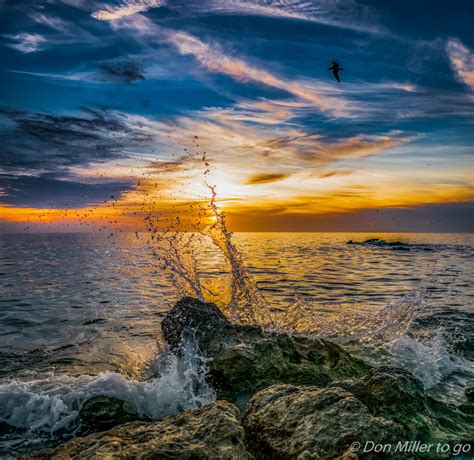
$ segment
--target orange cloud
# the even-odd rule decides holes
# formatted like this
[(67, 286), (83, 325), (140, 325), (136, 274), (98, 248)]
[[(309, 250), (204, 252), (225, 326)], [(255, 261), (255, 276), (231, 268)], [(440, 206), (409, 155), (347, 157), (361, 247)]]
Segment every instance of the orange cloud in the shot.
[(108, 7), (107, 9), (94, 12), (91, 16), (97, 20), (106, 21), (111, 21), (134, 15), (138, 13), (144, 12), (152, 8), (160, 7), (166, 4), (166, 0), (128, 0), (123, 3), (122, 6), (116, 7)]
[(446, 50), (456, 77), (461, 83), (463, 83), (471, 89), (474, 89), (474, 53), (471, 51), (457, 39), (448, 39), (446, 46)]
[(251, 175), (253, 176), (249, 177), (245, 183), (248, 185), (270, 183), (283, 180), (290, 176), (286, 173), (260, 173), (262, 174)]

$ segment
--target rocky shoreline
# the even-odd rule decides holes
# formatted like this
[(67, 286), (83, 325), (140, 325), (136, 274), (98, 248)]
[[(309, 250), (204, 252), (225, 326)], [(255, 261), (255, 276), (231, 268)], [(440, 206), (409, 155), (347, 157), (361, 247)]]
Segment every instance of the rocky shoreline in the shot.
[(474, 389), (466, 389), (466, 402), (458, 407), (435, 400), (425, 394), (422, 383), (405, 370), (387, 367), (373, 368), (329, 341), (263, 330), (256, 326), (239, 325), (229, 322), (215, 305), (185, 297), (167, 314), (162, 323), (163, 338), (174, 353), (180, 354), (186, 341), (195, 341), (203, 355), (208, 358), (209, 382), (216, 391), (217, 399), (214, 403), (157, 421), (137, 420), (138, 415), (128, 412), (123, 402), (114, 398), (96, 397), (83, 405), (78, 421), (78, 433), (85, 435), (66, 442), (53, 449), (45, 449), (25, 455), (23, 459), (220, 459), (310, 459), (449, 458), (453, 453), (442, 453), (418, 448), (402, 452), (391, 450), (361, 453), (365, 444), (371, 442), (395, 447), (398, 442), (419, 442), (427, 444), (469, 445), (469, 456), (459, 455), (455, 458), (472, 458), (474, 454)]

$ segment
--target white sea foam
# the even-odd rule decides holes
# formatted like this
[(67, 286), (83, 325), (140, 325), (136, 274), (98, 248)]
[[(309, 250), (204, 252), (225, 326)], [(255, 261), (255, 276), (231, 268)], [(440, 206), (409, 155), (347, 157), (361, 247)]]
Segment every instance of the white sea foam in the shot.
[(201, 356), (195, 343), (187, 342), (181, 359), (167, 352), (161, 356), (159, 366), (160, 375), (147, 381), (128, 380), (121, 374), (106, 372), (94, 377), (87, 376), (73, 377), (65, 375), (54, 375), (46, 379), (26, 381), (13, 380), (0, 386), (0, 420), (14, 426), (32, 432), (52, 433), (56, 431), (69, 428), (86, 400), (98, 395), (110, 396), (124, 400), (129, 409), (139, 414), (154, 419), (160, 419), (187, 409), (195, 408), (212, 402), (215, 398), (215, 393), (206, 381), (206, 359)]
[(448, 376), (458, 371), (464, 372), (469, 371), (472, 367), (471, 363), (450, 351), (448, 344), (443, 333), (440, 329), (436, 334), (429, 338), (423, 340), (404, 334), (387, 345), (390, 352), (392, 361), (394, 365), (405, 368), (410, 371), (423, 382), (425, 389), (433, 388)]

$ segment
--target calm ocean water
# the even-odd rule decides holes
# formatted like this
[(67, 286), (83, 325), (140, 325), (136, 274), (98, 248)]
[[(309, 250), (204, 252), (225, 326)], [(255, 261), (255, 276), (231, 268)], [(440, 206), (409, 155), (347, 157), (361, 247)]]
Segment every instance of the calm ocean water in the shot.
[[(154, 254), (145, 234), (123, 234), (106, 237), (89, 234), (19, 234), (0, 236), (0, 419), (28, 429), (33, 425), (50, 433), (76, 410), (74, 403), (93, 393), (132, 394), (148, 395), (140, 404), (176, 397), (167, 395), (161, 380), (154, 395), (141, 387), (141, 381), (150, 376), (149, 364), (156, 352), (161, 318), (177, 299), (178, 294)], [(394, 338), (386, 335), (386, 354), (381, 357), (379, 349), (371, 359), (387, 360), (411, 368), (438, 397), (457, 399), (466, 385), (473, 384), (474, 281), (472, 277), (474, 237), (468, 234), (399, 234), (243, 233), (232, 236), (243, 255), (245, 263), (272, 308), (283, 313), (297, 298), (313, 309), (319, 333), (324, 329), (325, 317), (330, 325), (339, 318), (342, 324), (348, 317), (374, 315), (390, 303), (394, 306), (384, 318), (384, 333), (396, 327), (401, 309), (414, 308), (416, 312), (406, 331)], [(225, 257), (210, 243), (201, 245), (197, 257), (203, 283), (217, 291), (228, 282)], [(372, 238), (382, 239), (364, 244), (346, 244), (350, 241), (362, 242)], [(364, 322), (365, 327), (379, 328), (380, 322)], [(357, 348), (356, 340), (348, 340), (347, 346)], [(366, 354), (371, 345), (370, 339), (363, 347)]]

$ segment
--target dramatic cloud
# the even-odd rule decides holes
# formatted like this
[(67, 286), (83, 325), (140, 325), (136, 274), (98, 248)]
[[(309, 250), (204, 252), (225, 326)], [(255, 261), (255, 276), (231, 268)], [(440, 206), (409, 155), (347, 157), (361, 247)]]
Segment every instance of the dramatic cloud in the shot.
[(104, 21), (111, 21), (134, 15), (138, 13), (145, 12), (150, 9), (163, 6), (166, 2), (165, 0), (129, 0), (122, 3), (122, 5), (118, 7), (109, 6), (104, 10), (100, 10), (91, 14), (93, 18)]
[[(457, 10), (458, 19), (438, 25), (416, 1), (407, 8), (358, 0), (166, 0), (50, 0), (43, 2), (4, 2), (3, 50), (13, 46), (1, 65), (0, 107), (11, 107), (0, 112), (0, 214), (21, 222), (29, 216), (42, 220), (47, 213), (43, 206), (55, 208), (47, 219), (63, 219), (59, 207), (81, 207), (89, 222), (92, 207), (96, 218), (114, 221), (126, 211), (132, 229), (143, 209), (174, 212), (176, 203), (196, 204), (209, 192), (204, 183), (216, 185), (219, 201), (228, 214), (239, 215), (235, 222), (247, 222), (247, 229), (262, 228), (255, 223), (273, 212), (290, 225), (294, 216), (346, 212), (350, 210), (466, 201), (470, 196), (472, 99), (445, 69), (450, 62), (456, 79), (472, 89), (472, 51), (469, 24)], [(334, 58), (344, 67), (341, 83), (336, 82), (328, 68)], [(108, 196), (120, 197), (117, 203), (100, 205)], [(75, 219), (77, 209), (66, 218)], [(82, 104), (95, 109), (80, 110)], [(44, 48), (48, 53), (33, 55)]]
[(0, 204), (22, 207), (57, 209), (64, 209), (79, 208), (97, 203), (102, 203), (106, 200), (117, 200), (125, 192), (131, 189), (130, 181), (93, 183), (79, 182), (72, 179), (58, 179), (45, 174), (37, 176), (0, 174)]
[(125, 152), (127, 148), (138, 148), (144, 145), (149, 145), (153, 137), (137, 126), (131, 124), (125, 115), (115, 112), (106, 112), (87, 109), (83, 109), (83, 113), (79, 115), (54, 115), (7, 110), (0, 110), (0, 114), (4, 117), (4, 123), (0, 123), (0, 132), (2, 139), (2, 148), (0, 152), (0, 160), (1, 168), (4, 172), (15, 171), (30, 171), (45, 172), (63, 170), (76, 165), (85, 165), (107, 161), (115, 158), (127, 156)]
[(134, 30), (139, 33), (159, 42), (166, 42), (174, 46), (180, 54), (193, 56), (204, 68), (211, 72), (225, 74), (240, 82), (249, 82), (268, 86), (288, 93), (300, 99), (334, 115), (348, 116), (348, 101), (332, 90), (330, 95), (326, 94), (328, 87), (316, 81), (307, 81), (289, 80), (250, 63), (241, 58), (235, 57), (223, 51), (219, 45), (207, 43), (196, 37), (186, 32), (179, 32), (161, 27), (141, 15), (137, 15), (130, 19), (117, 23), (114, 27)]
[(4, 35), (4, 37), (14, 42), (7, 45), (25, 54), (41, 51), (46, 40), (42, 35), (37, 34), (23, 33), (12, 35)]
[(288, 175), (290, 174), (282, 173), (264, 173), (260, 174), (257, 174), (252, 176), (247, 179), (246, 184), (249, 185), (262, 184), (266, 183), (270, 183), (283, 180), (290, 176)]
[(343, 98), (330, 97), (323, 94), (318, 94), (318, 84), (315, 82), (307, 82), (289, 81), (274, 74), (249, 63), (242, 59), (233, 57), (225, 53), (216, 45), (210, 45), (187, 33), (181, 32), (169, 32), (167, 35), (168, 39), (177, 49), (181, 54), (194, 56), (198, 61), (202, 65), (210, 71), (222, 73), (230, 76), (237, 80), (257, 83), (267, 85), (274, 88), (285, 91), (301, 99), (314, 104), (323, 111), (329, 111), (342, 114), (347, 103)]
[(474, 89), (474, 53), (470, 50), (457, 39), (448, 39), (446, 46), (446, 50), (452, 67), (456, 77), (459, 81), (467, 86), (471, 89)]

